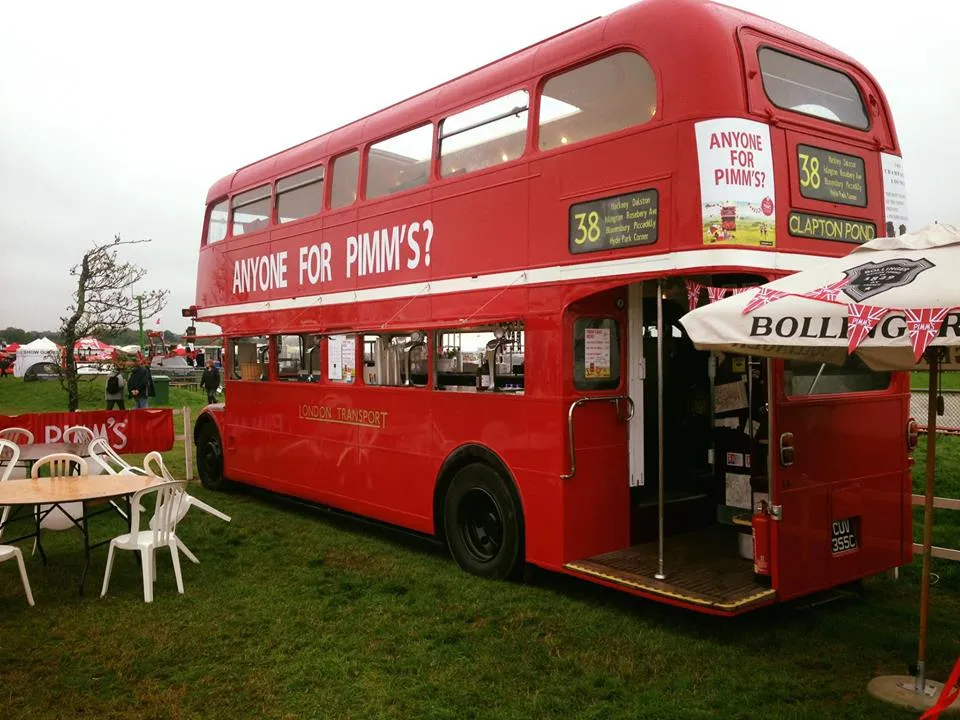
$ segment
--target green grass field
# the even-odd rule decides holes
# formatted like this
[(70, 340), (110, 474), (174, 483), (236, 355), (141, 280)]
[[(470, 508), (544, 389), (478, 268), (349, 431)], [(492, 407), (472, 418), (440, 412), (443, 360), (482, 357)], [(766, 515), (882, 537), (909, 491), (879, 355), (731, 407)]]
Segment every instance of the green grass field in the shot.
[[(0, 564), (0, 666), (4, 718), (356, 718), (652, 718), (904, 719), (918, 716), (869, 698), (864, 687), (876, 674), (903, 673), (916, 656), (918, 565), (906, 569), (900, 581), (872, 577), (857, 587), (759, 611), (734, 619), (717, 619), (648, 602), (570, 578), (531, 569), (523, 583), (490, 582), (465, 574), (431, 541), (296, 504), (247, 489), (215, 494), (193, 485), (190, 491), (234, 517), (230, 525), (192, 509), (178, 531), (202, 564), (183, 563), (186, 595), (177, 595), (168, 555), (159, 553), (154, 603), (143, 604), (139, 568), (129, 552), (118, 555), (108, 597), (99, 599), (106, 549), (96, 550), (84, 597), (77, 592), (83, 556), (78, 536), (73, 532), (47, 534), (48, 565), (27, 559), (37, 607), (25, 604), (14, 563)], [(960, 652), (960, 571), (945, 562), (935, 562), (928, 676), (944, 680)], [(56, 383), (25, 383), (0, 380), (0, 413), (62, 409), (63, 397)], [(960, 497), (960, 439), (942, 438), (938, 448), (939, 494)], [(960, 547), (960, 520), (939, 512), (936, 543)], [(173, 389), (171, 402), (199, 408), (204, 398), (198, 391)], [(107, 538), (123, 530), (119, 522), (92, 525), (95, 536)], [(84, 406), (100, 407), (102, 380), (88, 388)], [(176, 474), (183, 475), (183, 448), (165, 454)], [(925, 456), (916, 456), (917, 488)]]

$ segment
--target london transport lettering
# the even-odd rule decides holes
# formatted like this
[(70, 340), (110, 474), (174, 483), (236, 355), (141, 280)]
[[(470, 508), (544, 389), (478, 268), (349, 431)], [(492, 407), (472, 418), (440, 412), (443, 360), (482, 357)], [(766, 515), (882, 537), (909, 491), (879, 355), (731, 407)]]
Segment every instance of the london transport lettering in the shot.
[(658, 192), (653, 188), (632, 193), (571, 205), (569, 223), (569, 249), (571, 253), (581, 253), (655, 243), (658, 235)]
[(381, 429), (385, 427), (388, 412), (384, 411), (337, 407), (314, 404), (299, 404), (298, 409), (298, 418), (307, 420)]
[[(390, 273), (400, 273), (430, 266), (432, 244), (435, 232), (434, 222), (429, 218), (381, 228), (348, 236), (338, 244), (345, 246), (343, 272), (346, 279)], [(279, 289), (301, 290), (333, 282), (334, 244), (328, 240), (314, 244), (302, 245), (292, 251), (287, 250), (234, 260), (231, 294), (236, 295)], [(295, 258), (296, 266), (291, 274), (291, 256)]]
[(812, 146), (801, 144), (797, 146), (798, 170), (801, 195), (806, 198), (862, 207), (867, 206), (867, 196), (864, 160), (859, 157)]
[(876, 235), (876, 225), (868, 222), (800, 212), (791, 211), (788, 218), (788, 225), (789, 233), (794, 236), (855, 243), (861, 244), (873, 239)]
[[(847, 339), (849, 330), (849, 317), (785, 316), (775, 320), (771, 316), (753, 315), (750, 332), (750, 337), (763, 337), (825, 339)], [(873, 338), (878, 334), (885, 339), (899, 339), (907, 333), (906, 319), (904, 315), (893, 312), (882, 319), (866, 336)], [(938, 332), (938, 337), (960, 337), (960, 313), (951, 312), (947, 314)]]

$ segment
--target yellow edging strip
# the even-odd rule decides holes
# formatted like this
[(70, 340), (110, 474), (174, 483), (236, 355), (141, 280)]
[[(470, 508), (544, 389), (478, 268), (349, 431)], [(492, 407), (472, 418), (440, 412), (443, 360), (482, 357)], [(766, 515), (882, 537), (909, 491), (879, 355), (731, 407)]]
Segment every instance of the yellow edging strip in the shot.
[(620, 584), (636, 588), (655, 594), (669, 597), (694, 604), (725, 609), (735, 609), (775, 594), (775, 590), (771, 589), (761, 591), (755, 594), (733, 602), (715, 602), (670, 591), (626, 579), (581, 566), (571, 562), (563, 567), (582, 573), (602, 578)]

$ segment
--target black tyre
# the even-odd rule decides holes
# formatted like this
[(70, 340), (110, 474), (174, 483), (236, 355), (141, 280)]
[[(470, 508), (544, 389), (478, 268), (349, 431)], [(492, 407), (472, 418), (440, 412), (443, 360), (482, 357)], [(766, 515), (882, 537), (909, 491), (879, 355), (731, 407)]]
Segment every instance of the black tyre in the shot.
[(221, 438), (217, 429), (212, 423), (208, 422), (198, 432), (196, 458), (198, 472), (202, 485), (210, 490), (223, 490), (228, 483), (223, 474), (223, 458)]
[(453, 557), (461, 568), (473, 574), (494, 579), (503, 579), (517, 576), (523, 567), (523, 546), (521, 509), (514, 493), (502, 476), (490, 466), (480, 463), (473, 463), (459, 470), (449, 486), (444, 501), (444, 529), (448, 546)]

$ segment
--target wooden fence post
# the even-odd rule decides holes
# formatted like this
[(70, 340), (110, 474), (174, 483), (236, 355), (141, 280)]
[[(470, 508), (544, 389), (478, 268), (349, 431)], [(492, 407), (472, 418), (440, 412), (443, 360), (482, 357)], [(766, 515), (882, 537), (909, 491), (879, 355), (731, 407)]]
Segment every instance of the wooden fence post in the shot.
[(183, 435), (186, 479), (189, 483), (193, 478), (192, 436), (191, 425), (191, 414), (189, 406), (182, 407), (183, 417)]

